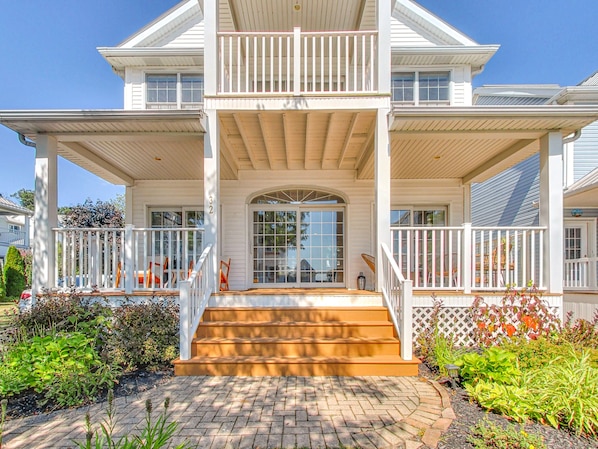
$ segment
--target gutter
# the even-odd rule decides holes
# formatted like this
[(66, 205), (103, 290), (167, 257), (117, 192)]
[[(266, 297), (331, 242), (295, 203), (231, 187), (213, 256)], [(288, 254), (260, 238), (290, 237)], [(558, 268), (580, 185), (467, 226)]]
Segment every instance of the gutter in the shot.
[(19, 132), (18, 135), (19, 140), (22, 144), (27, 146), (30, 147), (36, 148), (36, 143), (27, 139), (25, 135)]

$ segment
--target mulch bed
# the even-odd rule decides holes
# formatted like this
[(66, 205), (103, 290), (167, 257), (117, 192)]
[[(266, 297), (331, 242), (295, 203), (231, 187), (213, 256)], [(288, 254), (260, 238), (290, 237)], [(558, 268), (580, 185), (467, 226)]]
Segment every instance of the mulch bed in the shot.
[[(143, 371), (138, 371), (126, 374), (120, 378), (119, 383), (115, 385), (114, 392), (115, 397), (120, 397), (132, 395), (153, 389), (169, 381), (174, 375), (173, 369), (153, 372)], [(43, 404), (44, 400), (44, 396), (33, 391), (29, 391), (8, 399), (7, 416), (7, 420), (46, 413), (61, 409), (62, 407), (54, 403)], [(107, 395), (107, 391), (97, 398), (95, 402), (102, 402), (106, 400)]]
[[(512, 420), (500, 415), (485, 411), (476, 403), (471, 401), (466, 390), (458, 386), (453, 391), (449, 383), (444, 384), (449, 392), (452, 407), (457, 417), (446, 432), (442, 436), (437, 449), (474, 449), (473, 445), (466, 441), (471, 434), (470, 428), (485, 419), (502, 426), (513, 424)], [(564, 429), (557, 429), (536, 423), (529, 423), (524, 425), (525, 431), (530, 434), (536, 434), (542, 437), (548, 449), (598, 449), (598, 440), (579, 437)], [(434, 380), (437, 376), (423, 363), (420, 367), (420, 375)]]

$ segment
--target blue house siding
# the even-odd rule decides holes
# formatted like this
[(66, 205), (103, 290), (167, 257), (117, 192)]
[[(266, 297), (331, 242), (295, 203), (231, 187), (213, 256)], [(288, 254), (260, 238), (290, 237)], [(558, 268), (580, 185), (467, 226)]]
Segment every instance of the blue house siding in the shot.
[(537, 154), (507, 170), (482, 183), (472, 185), (472, 225), (477, 226), (533, 226), (539, 224), (539, 211), (537, 207), (539, 199), (539, 155)]

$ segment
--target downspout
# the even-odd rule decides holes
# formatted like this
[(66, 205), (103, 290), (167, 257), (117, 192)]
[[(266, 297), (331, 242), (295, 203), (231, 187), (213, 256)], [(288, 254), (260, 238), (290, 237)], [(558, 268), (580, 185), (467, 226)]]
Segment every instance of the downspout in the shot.
[(36, 148), (36, 143), (28, 140), (27, 139), (24, 134), (20, 133), (18, 133), (19, 141), (24, 145), (31, 147)]
[[(577, 129), (573, 134), (563, 139), (562, 143), (563, 145), (563, 152), (564, 172), (564, 178), (563, 180), (565, 189), (573, 183), (574, 176), (573, 175), (573, 168), (568, 166), (573, 164), (573, 155), (569, 156), (569, 151), (566, 150), (565, 146), (570, 143), (574, 142), (580, 138), (582, 134), (582, 129)], [(569, 170), (571, 170), (571, 174), (569, 174)]]
[(581, 129), (578, 129), (570, 136), (563, 139), (563, 145), (573, 142), (577, 140), (581, 137), (582, 133)]

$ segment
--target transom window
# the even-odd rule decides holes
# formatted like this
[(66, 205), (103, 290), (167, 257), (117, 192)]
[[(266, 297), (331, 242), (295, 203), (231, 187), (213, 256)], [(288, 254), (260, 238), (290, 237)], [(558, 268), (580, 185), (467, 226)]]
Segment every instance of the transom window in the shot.
[(203, 76), (196, 74), (146, 74), (146, 104), (148, 109), (176, 109), (197, 108), (203, 100), (203, 89), (204, 91)]
[(263, 194), (256, 197), (250, 202), (253, 204), (311, 204), (344, 204), (344, 201), (341, 197), (331, 193), (308, 189), (287, 189)]
[(448, 103), (450, 99), (449, 86), (450, 88), (450, 72), (416, 72), (394, 73), (391, 78), (391, 93), (392, 101), (417, 105), (421, 103)]

